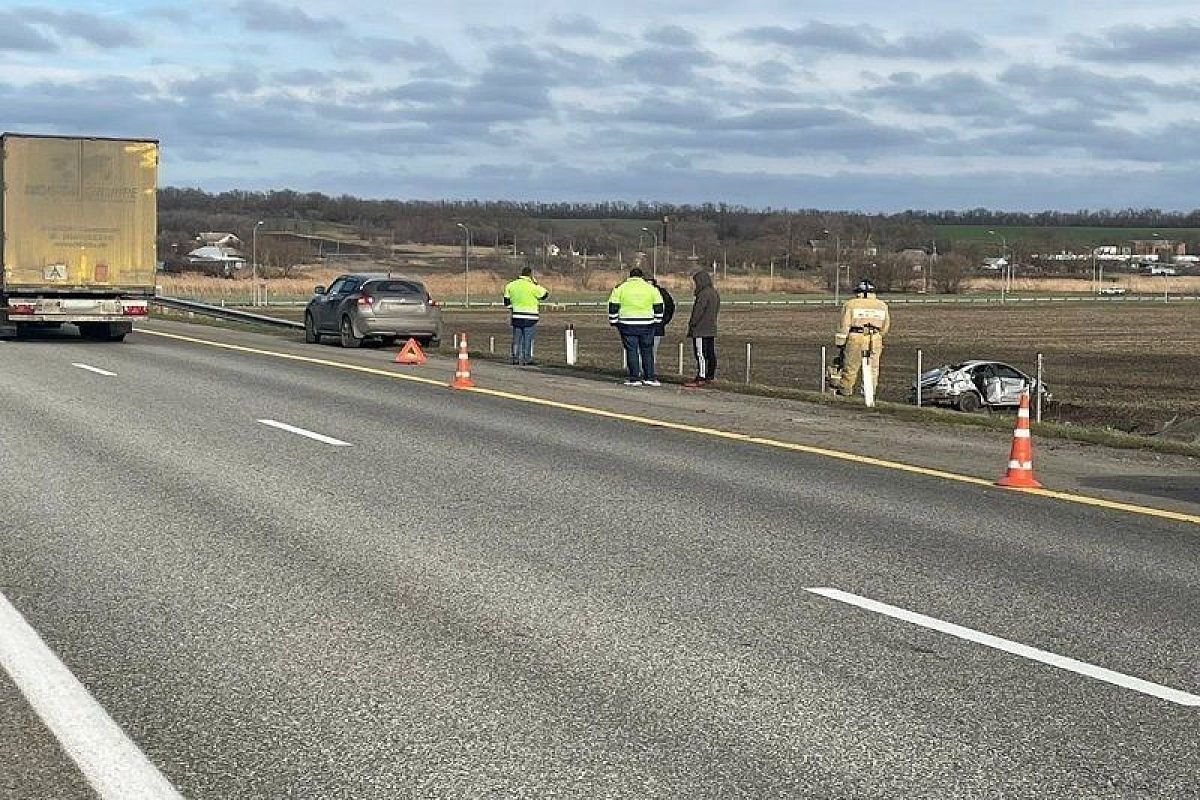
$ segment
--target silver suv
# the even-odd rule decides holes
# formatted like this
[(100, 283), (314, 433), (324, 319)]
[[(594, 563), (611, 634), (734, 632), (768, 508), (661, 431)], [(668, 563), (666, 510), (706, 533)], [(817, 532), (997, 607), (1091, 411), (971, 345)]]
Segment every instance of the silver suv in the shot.
[(342, 347), (357, 348), (367, 339), (377, 340), (386, 345), (394, 344), (399, 338), (414, 338), (424, 347), (437, 346), (442, 334), (442, 311), (419, 280), (380, 273), (359, 273), (340, 276), (327, 288), (318, 285), (305, 310), (304, 321), (306, 343), (319, 343), (323, 335), (336, 335)]

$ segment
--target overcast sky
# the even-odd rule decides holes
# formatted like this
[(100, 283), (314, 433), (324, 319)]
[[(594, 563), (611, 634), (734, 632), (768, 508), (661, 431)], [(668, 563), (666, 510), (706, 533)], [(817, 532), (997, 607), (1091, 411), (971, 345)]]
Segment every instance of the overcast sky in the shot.
[(1036, 210), (1142, 206), (1195, 209), (1200, 148), (1200, 19), (1195, 2), (979, 2), (645, 0), (580, 3), (486, 0), (404, 4), (374, 0), (275, 0), (28, 3), (0, 0), (0, 130), (161, 138), (163, 147), (162, 184), (211, 190), (288, 188), (368, 197), (725, 202), (765, 207), (884, 210), (982, 207)]

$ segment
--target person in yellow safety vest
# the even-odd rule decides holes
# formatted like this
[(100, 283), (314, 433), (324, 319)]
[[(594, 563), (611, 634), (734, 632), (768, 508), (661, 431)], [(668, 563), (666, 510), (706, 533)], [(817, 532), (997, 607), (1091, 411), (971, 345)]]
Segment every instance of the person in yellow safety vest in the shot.
[(532, 276), (531, 268), (525, 267), (518, 278), (510, 282), (505, 286), (503, 298), (505, 306), (511, 309), (511, 324), (513, 332), (511, 352), (511, 364), (516, 365), (536, 366), (533, 357), (533, 349), (536, 326), (539, 320), (540, 301), (545, 299), (549, 293), (547, 289), (537, 283)]
[(609, 324), (616, 327), (621, 336), (625, 352), (628, 376), (624, 383), (628, 386), (661, 386), (656, 376), (654, 357), (654, 339), (656, 327), (664, 318), (664, 299), (659, 289), (645, 280), (643, 270), (634, 267), (629, 274), (629, 278), (612, 290), (608, 304)]
[(887, 304), (876, 297), (876, 287), (870, 280), (862, 279), (856, 289), (856, 297), (850, 299), (843, 306), (840, 326), (835, 338), (839, 351), (834, 363), (840, 367), (841, 377), (836, 388), (839, 395), (852, 396), (862, 366), (863, 354), (869, 350), (871, 354), (874, 385), (879, 386), (879, 368), (883, 345), (883, 337), (888, 334), (890, 327), (890, 314)]

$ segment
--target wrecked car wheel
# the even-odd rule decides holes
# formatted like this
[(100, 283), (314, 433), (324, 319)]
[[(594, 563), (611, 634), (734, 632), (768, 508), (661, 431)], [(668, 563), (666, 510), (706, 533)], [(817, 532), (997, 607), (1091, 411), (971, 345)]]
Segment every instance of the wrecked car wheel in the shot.
[(975, 413), (979, 411), (982, 406), (982, 401), (980, 396), (974, 392), (968, 391), (961, 395), (957, 400), (956, 405), (959, 410), (966, 413)]

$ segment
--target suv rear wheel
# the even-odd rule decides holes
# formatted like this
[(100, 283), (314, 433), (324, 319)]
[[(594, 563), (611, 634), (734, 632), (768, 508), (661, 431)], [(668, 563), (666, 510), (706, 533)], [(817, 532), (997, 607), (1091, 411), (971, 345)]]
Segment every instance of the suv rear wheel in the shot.
[(352, 322), (349, 316), (343, 316), (340, 328), (340, 342), (342, 347), (347, 348), (357, 348), (361, 346), (362, 342), (362, 338), (355, 336), (353, 328)]

